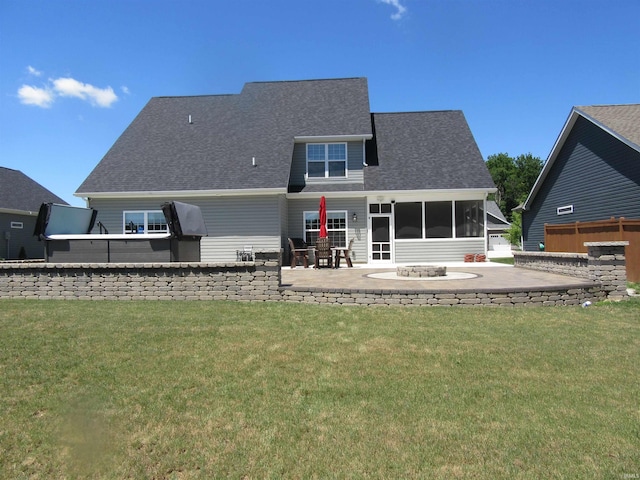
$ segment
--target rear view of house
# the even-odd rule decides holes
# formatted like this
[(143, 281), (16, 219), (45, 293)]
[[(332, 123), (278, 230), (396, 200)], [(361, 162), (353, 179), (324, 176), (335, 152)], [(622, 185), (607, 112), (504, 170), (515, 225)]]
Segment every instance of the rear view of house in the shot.
[(496, 189), (462, 112), (456, 111), (393, 113), (371, 113), (366, 78), (247, 83), (239, 94), (184, 97), (159, 97), (151, 99), (75, 193), (98, 211), (98, 220), (112, 232), (126, 233), (167, 231), (160, 207), (166, 201), (181, 201), (200, 206), (209, 235), (201, 240), (202, 261), (234, 261), (238, 250), (249, 246), (254, 249), (288, 249), (288, 238), (301, 238), (313, 246), (319, 232), (318, 204), (321, 196), (326, 197), (328, 234), (333, 246), (345, 248), (352, 242), (351, 258), (356, 262), (374, 264), (463, 260), (465, 253), (487, 253), (486, 197)]

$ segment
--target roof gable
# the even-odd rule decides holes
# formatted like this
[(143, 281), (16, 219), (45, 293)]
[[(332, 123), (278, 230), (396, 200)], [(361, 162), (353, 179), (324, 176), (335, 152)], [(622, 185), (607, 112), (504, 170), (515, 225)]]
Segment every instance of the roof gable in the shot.
[(633, 148), (640, 151), (640, 104), (632, 104), (628, 105), (585, 106), (575, 108), (582, 116), (588, 119)]
[(3, 167), (0, 167), (0, 209), (12, 210), (37, 213), (42, 203), (51, 203), (68, 204), (66, 202), (29, 177), (19, 171)]
[(345, 134), (371, 135), (367, 81), (363, 78), (348, 79), (247, 83), (240, 94), (233, 95), (188, 97), (159, 97), (151, 99), (79, 188), (76, 195), (104, 192), (195, 191), (278, 189), (286, 191), (295, 136), (315, 136)]
[(522, 206), (522, 210), (528, 210), (549, 172), (553, 166), (578, 118), (584, 118), (612, 136), (640, 153), (640, 104), (624, 105), (584, 106), (573, 108), (540, 173), (528, 197)]
[(431, 111), (427, 112), (372, 114), (375, 131), (377, 159), (372, 159), (365, 171), (365, 189), (371, 191), (382, 190), (465, 189), (494, 189), (495, 185), (493, 181), (462, 112), (458, 111)]

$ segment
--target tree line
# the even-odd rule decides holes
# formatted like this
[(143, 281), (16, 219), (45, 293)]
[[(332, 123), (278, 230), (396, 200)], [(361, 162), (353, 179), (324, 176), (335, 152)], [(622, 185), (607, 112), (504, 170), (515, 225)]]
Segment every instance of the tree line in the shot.
[(522, 204), (528, 196), (543, 167), (543, 162), (539, 157), (535, 157), (530, 153), (512, 157), (505, 152), (488, 156), (486, 164), (497, 188), (496, 192), (491, 199), (495, 200), (500, 209), (512, 226), (506, 236), (512, 244), (519, 244), (521, 235), (521, 214), (512, 210)]

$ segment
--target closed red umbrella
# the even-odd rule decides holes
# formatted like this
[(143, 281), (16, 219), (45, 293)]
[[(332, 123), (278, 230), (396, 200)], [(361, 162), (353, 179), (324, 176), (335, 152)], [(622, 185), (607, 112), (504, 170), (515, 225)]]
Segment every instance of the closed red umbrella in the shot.
[(327, 221), (326, 206), (326, 200), (324, 196), (321, 196), (319, 208), (320, 229), (319, 236), (320, 238), (324, 238), (328, 237), (326, 225)]

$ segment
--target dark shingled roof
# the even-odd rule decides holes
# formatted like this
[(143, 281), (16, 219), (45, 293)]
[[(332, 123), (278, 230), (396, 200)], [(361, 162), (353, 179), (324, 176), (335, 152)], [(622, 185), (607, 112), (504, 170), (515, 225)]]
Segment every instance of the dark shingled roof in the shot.
[[(450, 189), (492, 189), (494, 185), (462, 112), (454, 111), (370, 114), (367, 82), (365, 78), (267, 82), (247, 83), (239, 95), (152, 98), (79, 188), (77, 194), (120, 192), (287, 189), (295, 137), (376, 136), (367, 145), (369, 167), (365, 167), (364, 184), (306, 185), (303, 192)], [(257, 166), (251, 166), (254, 157)]]
[(377, 162), (373, 158), (365, 171), (365, 190), (371, 191), (382, 190), (464, 189), (491, 189), (495, 186), (462, 112), (458, 111), (432, 111), (428, 112), (394, 113), (373, 114), (373, 118), (377, 151)]
[(41, 203), (49, 203), (68, 204), (66, 202), (21, 172), (17, 170), (10, 169), (5, 167), (0, 167), (0, 208), (4, 209), (38, 213)]
[[(247, 83), (238, 95), (152, 98), (79, 188), (77, 193), (244, 189), (287, 189), (295, 136), (365, 135), (371, 134), (367, 80), (362, 78), (283, 82)], [(255, 156), (257, 167), (251, 166)]]

